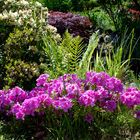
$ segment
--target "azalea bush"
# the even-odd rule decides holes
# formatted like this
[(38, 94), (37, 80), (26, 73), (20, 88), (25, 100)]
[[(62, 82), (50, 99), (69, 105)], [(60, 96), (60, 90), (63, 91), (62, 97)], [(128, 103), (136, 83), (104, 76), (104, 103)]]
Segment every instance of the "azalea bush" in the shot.
[[(18, 87), (13, 88), (8, 90), (0, 90), (0, 110), (2, 115), (3, 122), (8, 125), (10, 123), (11, 127), (11, 131), (18, 131), (23, 134), (23, 131), (17, 126), (21, 126), (28, 128), (29, 122), (34, 126), (29, 127), (32, 132), (32, 136), (25, 134), (25, 137), (31, 138), (36, 136), (36, 132), (41, 132), (43, 133), (43, 137), (48, 138), (48, 136), (53, 139), (66, 139), (64, 138), (73, 139), (80, 138), (89, 139), (97, 137), (100, 139), (104, 137), (107, 138), (113, 138), (117, 137), (122, 138), (132, 138), (140, 129), (139, 125), (140, 113), (140, 92), (137, 88), (129, 87), (125, 87), (122, 82), (118, 79), (114, 77), (110, 77), (107, 73), (103, 72), (98, 73), (90, 71), (86, 72), (84, 80), (80, 78), (75, 74), (66, 74), (55, 79), (51, 79), (48, 74), (44, 74), (40, 75), (36, 82), (36, 87), (30, 91), (26, 91)], [(35, 131), (32, 127), (38, 127), (37, 131)], [(16, 134), (16, 138), (17, 137), (22, 134)], [(38, 118), (41, 121), (38, 124)], [(134, 124), (139, 123), (136, 125)]]

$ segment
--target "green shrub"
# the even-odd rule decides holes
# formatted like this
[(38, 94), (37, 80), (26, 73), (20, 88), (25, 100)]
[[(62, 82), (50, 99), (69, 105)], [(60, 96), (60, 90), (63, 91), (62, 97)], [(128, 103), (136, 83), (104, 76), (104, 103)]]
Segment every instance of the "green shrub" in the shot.
[(69, 11), (70, 10), (72, 5), (71, 0), (38, 0), (50, 9), (48, 10), (61, 11)]
[(23, 29), (21, 28), (15, 28), (13, 32), (9, 34), (9, 36), (5, 43), (4, 52), (6, 56), (6, 60), (9, 61), (11, 59), (19, 59), (23, 60), (27, 62), (35, 62), (39, 63), (43, 62), (43, 49), (41, 47), (41, 34), (38, 30), (34, 30), (31, 28), (24, 27)]
[(38, 64), (34, 62), (35, 63), (31, 63), (27, 62), (29, 63), (19, 60), (10, 60), (10, 61), (5, 67), (5, 71), (6, 75), (4, 79), (5, 86), (4, 87), (4, 88), (9, 89), (10, 87), (21, 86), (19, 87), (24, 87), (29, 90), (30, 89), (34, 87), (35, 86), (35, 82), (36, 78), (40, 75), (41, 72)]
[(97, 4), (96, 0), (78, 0), (80, 1), (72, 0), (38, 0), (50, 9), (50, 10), (59, 11), (67, 12), (72, 10), (73, 11), (83, 11), (91, 9), (96, 6), (97, 6)]
[(115, 27), (115, 30), (123, 30), (127, 25), (131, 25), (130, 18), (131, 20), (131, 18), (128, 13), (127, 11), (126, 4), (129, 1), (118, 0), (114, 1), (110, 0), (97, 0), (97, 2), (100, 6), (100, 8), (104, 10), (108, 15), (113, 23)]
[[(52, 26), (47, 24), (48, 11), (47, 7), (43, 7), (41, 3), (30, 0), (29, 1), (23, 0), (25, 1), (11, 0), (12, 1), (6, 0), (5, 0), (0, 1), (0, 33), (1, 37), (0, 40), (0, 44), (1, 48), (0, 49), (1, 53), (0, 58), (0, 77), (1, 75), (0, 82), (2, 83), (0, 87), (1, 88), (5, 87), (7, 83), (8, 88), (12, 84), (5, 82), (8, 80), (3, 80), (9, 78), (7, 66), (11, 65), (11, 66), (15, 63), (20, 60), (21, 62), (25, 63), (30, 66), (32, 61), (32, 63), (36, 63), (38, 65), (45, 62), (45, 54), (41, 44), (43, 44), (42, 37), (47, 35), (53, 37), (51, 38), (55, 38), (56, 42), (60, 40), (60, 36), (55, 32), (57, 32), (56, 28)], [(26, 90), (26, 76), (21, 76), (19, 81), (11, 77), (10, 78), (11, 81), (15, 81), (15, 85), (20, 83), (20, 86), (24, 87)], [(35, 79), (34, 73), (32, 78), (30, 79)], [(25, 67), (23, 63), (21, 67)], [(38, 71), (37, 74), (35, 75), (38, 75)], [(30, 77), (29, 80), (27, 77), (28, 81), (29, 81)], [(22, 81), (21, 83), (19, 82)]]
[(115, 29), (115, 27), (113, 22), (110, 18), (108, 14), (103, 10), (101, 8), (97, 7), (97, 8), (92, 9), (94, 10), (89, 11), (88, 15), (90, 19), (93, 23), (93, 24), (96, 28), (100, 28), (106, 30), (112, 29), (110, 30), (114, 31)]

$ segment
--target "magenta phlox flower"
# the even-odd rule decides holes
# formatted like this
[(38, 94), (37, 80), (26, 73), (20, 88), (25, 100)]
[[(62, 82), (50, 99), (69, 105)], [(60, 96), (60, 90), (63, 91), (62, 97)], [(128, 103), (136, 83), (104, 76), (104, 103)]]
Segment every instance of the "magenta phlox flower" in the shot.
[(106, 101), (105, 102), (105, 103), (103, 107), (105, 109), (108, 111), (113, 112), (116, 108), (117, 106), (116, 101), (112, 100), (108, 100)]
[(21, 105), (17, 102), (11, 109), (11, 113), (14, 113), (12, 114), (16, 116), (16, 119), (20, 119), (24, 120), (25, 114), (23, 109)]
[(27, 97), (28, 96), (26, 92), (22, 89), (20, 87), (17, 87), (13, 88), (13, 89), (8, 91), (8, 98), (12, 101), (16, 103), (16, 102), (20, 102), (24, 101)]
[(61, 80), (59, 81), (67, 82), (71, 83), (76, 82), (79, 80), (77, 75), (75, 74), (65, 74), (57, 79)]
[(130, 88), (128, 89), (120, 95), (120, 99), (122, 103), (126, 105), (127, 107), (131, 108), (135, 106), (136, 105), (140, 105), (140, 91), (133, 88), (131, 90)]
[(10, 106), (11, 106), (12, 103), (13, 105), (13, 101), (8, 97), (10, 96), (6, 95), (3, 97), (2, 98), (2, 105), (3, 107)]
[(88, 82), (93, 85), (95, 84), (97, 86), (104, 86), (106, 82), (106, 80), (110, 78), (110, 77), (107, 73), (103, 72), (98, 73), (94, 72), (87, 72), (86, 75), (86, 82)]
[(21, 109), (20, 111), (16, 113), (16, 119), (20, 119), (24, 120), (25, 114)]
[(37, 81), (36, 86), (44, 86), (44, 84), (48, 81), (46, 80), (50, 77), (49, 76), (48, 74), (44, 74), (40, 75), (38, 79), (37, 78), (36, 83)]
[(92, 123), (93, 119), (93, 115), (90, 113), (89, 113), (85, 115), (84, 120), (90, 124)]
[[(10, 102), (11, 102), (10, 99), (7, 98), (7, 92), (3, 90), (0, 90), (0, 109), (3, 109), (5, 107), (3, 106), (9, 105)], [(6, 103), (6, 101), (5, 103), (6, 97), (9, 101), (9, 102)]]
[(86, 82), (91, 82), (92, 80), (92, 79), (96, 73), (97, 72), (93, 72), (89, 71), (90, 72), (86, 72)]
[(56, 79), (52, 81), (49, 86), (47, 92), (51, 97), (56, 98), (54, 97), (59, 97), (64, 89), (64, 83), (63, 82), (58, 80), (59, 79)]
[(114, 77), (110, 77), (112, 78), (108, 78), (106, 81), (105, 86), (108, 90), (115, 92), (122, 92), (123, 90), (123, 85), (121, 81), (121, 80), (118, 79)]
[(72, 100), (66, 97), (59, 97), (58, 99), (53, 101), (53, 103), (52, 103), (54, 108), (58, 110), (58, 109), (62, 109), (65, 113), (66, 112), (70, 109), (72, 108), (73, 104), (72, 105)]
[(48, 106), (50, 106), (52, 103), (52, 98), (47, 94), (43, 94), (39, 96), (38, 95), (38, 99), (41, 105), (45, 107)]
[(38, 97), (33, 97), (29, 99), (24, 99), (26, 100), (22, 103), (22, 107), (25, 111), (25, 114), (28, 115), (34, 115), (34, 114), (37, 109), (39, 109), (40, 105), (40, 100), (39, 102)]
[(45, 91), (44, 87), (36, 87), (32, 89), (28, 94), (29, 98), (38, 96), (46, 93), (46, 89)]
[[(40, 114), (44, 113), (45, 115), (47, 109), (54, 112), (58, 112), (62, 113), (67, 112), (73, 108), (73, 106), (79, 106), (83, 108), (90, 109), (95, 106), (107, 112), (111, 112), (115, 111), (118, 103), (121, 103), (130, 108), (136, 109), (137, 106), (140, 105), (140, 91), (136, 88), (130, 87), (126, 89), (123, 86), (122, 81), (114, 77), (110, 77), (107, 73), (103, 72), (98, 73), (90, 71), (86, 73), (86, 78), (82, 79), (78, 78), (77, 74), (65, 74), (61, 76), (56, 79), (49, 79), (49, 74), (44, 74), (40, 75), (37, 81), (36, 87), (29, 91), (25, 91), (19, 87), (17, 87), (7, 90), (0, 90), (0, 111), (8, 115), (15, 115), (16, 119), (20, 119), (24, 120), (26, 116), (42, 115)], [(84, 119), (89, 123), (91, 123), (94, 117), (88, 111)], [(140, 118), (140, 111), (135, 111), (134, 114), (136, 118)]]
[(126, 92), (134, 92), (139, 90), (135, 87), (128, 87), (126, 90)]
[(95, 96), (96, 100), (100, 100), (104, 99), (109, 98), (109, 94), (108, 90), (107, 90), (102, 86), (98, 86), (97, 89), (96, 93), (95, 91)]
[(71, 99), (76, 99), (80, 92), (80, 87), (76, 84), (71, 84), (69, 83), (66, 85), (67, 97)]
[(95, 104), (96, 100), (95, 95), (95, 91), (91, 90), (88, 90), (86, 91), (82, 94), (81, 95), (79, 98), (79, 104), (82, 105), (87, 106), (85, 107), (89, 106), (93, 107)]
[(15, 115), (17, 119), (25, 119), (23, 118), (27, 115), (34, 115), (34, 113), (42, 107), (46, 107), (45, 108), (51, 105), (52, 103), (52, 99), (48, 96), (50, 95), (44, 94), (40, 95), (36, 97), (34, 97), (27, 99), (25, 99), (23, 103), (20, 105), (18, 102), (14, 105), (13, 106), (11, 109), (11, 112)]
[(4, 90), (0, 90), (0, 96), (5, 95), (7, 92)]
[(18, 101), (16, 104), (15, 103), (11, 109), (11, 111), (14, 115), (15, 114), (21, 110), (22, 108), (22, 107), (19, 103)]

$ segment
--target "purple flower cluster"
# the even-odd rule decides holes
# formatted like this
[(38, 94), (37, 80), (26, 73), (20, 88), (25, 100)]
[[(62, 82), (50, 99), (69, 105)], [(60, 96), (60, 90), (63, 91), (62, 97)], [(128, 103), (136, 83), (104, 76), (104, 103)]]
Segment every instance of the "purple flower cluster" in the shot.
[(98, 86), (102, 86), (106, 89), (110, 91), (117, 92), (122, 92), (123, 90), (123, 84), (120, 82), (122, 81), (114, 77), (110, 77), (107, 73), (103, 72), (98, 73), (94, 72), (87, 72), (86, 75), (86, 80), (87, 84), (95, 85)]
[(140, 110), (137, 111), (136, 110), (134, 116), (138, 119), (140, 119)]
[(91, 124), (91, 123), (93, 120), (93, 115), (90, 113), (86, 114), (86, 115), (84, 119), (85, 121)]
[[(109, 75), (104, 72), (97, 73), (95, 72), (86, 72), (86, 79), (80, 79), (77, 75), (73, 74), (66, 74), (62, 76), (57, 79), (49, 79), (49, 74), (43, 74), (36, 80), (37, 82), (36, 87), (30, 91), (25, 91), (18, 87), (13, 88), (6, 91), (2, 90), (0, 92), (0, 111), (4, 111), (7, 115), (14, 115), (18, 119), (24, 120), (26, 116), (33, 116), (36, 114), (40, 114), (48, 110), (54, 111), (57, 110), (62, 110), (63, 112), (67, 112), (71, 110), (76, 106), (79, 108), (81, 107), (94, 109), (95, 105), (102, 110), (108, 111), (112, 112), (116, 110), (117, 104), (123, 104), (131, 108), (135, 106), (140, 105), (140, 92), (137, 88), (132, 88), (124, 89), (122, 84), (120, 80), (114, 77), (110, 77)], [(90, 123), (92, 119), (91, 115), (88, 115), (84, 118)], [(138, 111), (135, 115), (139, 117)], [(91, 112), (86, 112), (89, 113)]]
[(45, 108), (51, 105), (52, 104), (52, 100), (47, 94), (43, 94), (41, 95), (27, 99), (26, 99), (21, 103), (23, 104), (19, 104), (19, 102), (18, 102), (13, 106), (12, 107), (11, 111), (14, 115), (15, 113), (16, 118), (19, 119), (24, 119), (25, 115), (31, 115), (33, 116), (35, 112), (39, 112), (42, 108)]
[(95, 96), (95, 92), (92, 90), (88, 90), (86, 91), (82, 94), (81, 95), (79, 99), (79, 103), (82, 105), (87, 106), (91, 106), (92, 108), (95, 104), (96, 100)]
[(127, 107), (131, 108), (137, 105), (140, 105), (140, 91), (136, 88), (128, 88), (125, 92), (121, 94), (120, 98), (121, 102), (127, 106)]

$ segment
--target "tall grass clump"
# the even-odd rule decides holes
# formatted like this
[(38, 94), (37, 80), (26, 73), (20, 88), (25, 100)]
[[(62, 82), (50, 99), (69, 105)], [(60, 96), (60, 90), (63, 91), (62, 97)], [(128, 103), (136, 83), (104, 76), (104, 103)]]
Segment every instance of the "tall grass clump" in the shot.
[(132, 80), (131, 77), (132, 76), (133, 78), (133, 73), (131, 69), (131, 62), (133, 58), (132, 57), (133, 52), (136, 45), (138, 41), (139, 40), (135, 41), (134, 34), (134, 30), (132, 30), (128, 35), (127, 29), (126, 31), (115, 45), (113, 46), (110, 42), (109, 46), (111, 46), (107, 53), (106, 52), (105, 57), (102, 57), (102, 52), (103, 48), (101, 48), (101, 51), (96, 53), (94, 64), (93, 70), (94, 69), (96, 71), (104, 71), (108, 73), (109, 75), (117, 77), (125, 82), (128, 81), (130, 82)]

